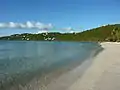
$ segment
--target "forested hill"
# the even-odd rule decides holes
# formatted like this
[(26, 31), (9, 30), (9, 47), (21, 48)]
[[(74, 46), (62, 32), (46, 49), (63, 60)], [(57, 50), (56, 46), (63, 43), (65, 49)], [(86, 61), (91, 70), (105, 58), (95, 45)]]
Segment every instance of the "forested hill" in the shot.
[(81, 39), (80, 40), (90, 41), (88, 40), (93, 41), (120, 41), (120, 24), (117, 24), (113, 25), (109, 25), (103, 26), (89, 30), (87, 30), (83, 32), (80, 33), (80, 37)]
[(120, 24), (116, 24), (112, 25), (109, 25), (103, 26), (89, 30), (84, 31), (79, 33), (63, 33), (65, 34), (61, 33), (54, 32), (52, 33), (48, 33), (32, 34), (27, 33), (21, 34), (15, 34), (10, 36), (0, 37), (0, 40), (32, 40), (34, 41), (39, 40), (43, 41), (46, 40), (53, 41), (51, 40), (60, 41), (98, 41), (96, 42), (101, 41), (120, 41)]

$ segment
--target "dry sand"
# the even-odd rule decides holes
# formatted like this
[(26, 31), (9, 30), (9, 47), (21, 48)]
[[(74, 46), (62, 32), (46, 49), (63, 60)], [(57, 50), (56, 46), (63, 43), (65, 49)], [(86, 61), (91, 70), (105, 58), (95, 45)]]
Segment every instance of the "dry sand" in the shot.
[(105, 43), (101, 43), (101, 44), (104, 49), (100, 54), (95, 57), (93, 62), (91, 66), (86, 70), (82, 77), (78, 79), (75, 83), (71, 85), (72, 86), (67, 89), (68, 90), (120, 90), (120, 43), (116, 43), (106, 42)]

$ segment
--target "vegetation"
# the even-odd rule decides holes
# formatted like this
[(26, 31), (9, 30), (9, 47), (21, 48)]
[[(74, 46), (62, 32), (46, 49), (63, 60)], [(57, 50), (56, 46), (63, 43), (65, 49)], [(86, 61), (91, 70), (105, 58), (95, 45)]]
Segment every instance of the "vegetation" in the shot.
[(120, 24), (116, 24), (112, 25), (109, 25), (103, 26), (89, 30), (87, 30), (82, 32), (76, 33), (63, 33), (65, 34), (56, 32), (51, 33), (47, 33), (35, 34), (23, 33), (25, 34), (16, 34), (9, 36), (0, 37), (0, 40), (40, 40), (45, 41), (43, 40), (48, 40), (52, 41), (50, 40), (63, 41), (93, 41), (97, 42), (100, 41), (98, 42), (105, 41), (111, 41), (115, 42), (115, 41), (119, 42), (118, 41), (120, 42)]

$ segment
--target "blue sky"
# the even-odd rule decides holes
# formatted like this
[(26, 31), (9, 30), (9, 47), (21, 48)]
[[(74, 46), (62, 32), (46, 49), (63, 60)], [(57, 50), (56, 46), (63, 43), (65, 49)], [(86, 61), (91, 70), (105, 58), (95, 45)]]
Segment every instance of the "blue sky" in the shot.
[[(96, 27), (104, 24), (119, 23), (120, 23), (120, 0), (0, 0), (0, 23), (7, 23), (11, 22), (18, 23), (24, 23), (28, 21), (33, 22), (40, 22), (46, 24), (47, 24), (51, 23), (57, 30), (50, 29), (52, 30), (49, 31), (57, 31), (64, 32), (65, 29), (62, 30), (61, 28), (65, 28), (72, 27), (75, 31), (79, 31), (88, 29)], [(13, 28), (15, 29), (11, 28), (7, 27), (9, 28), (0, 28), (0, 35), (5, 35), (14, 33), (33, 32), (37, 32), (40, 30), (36, 29), (29, 29), (23, 28), (25, 29)]]

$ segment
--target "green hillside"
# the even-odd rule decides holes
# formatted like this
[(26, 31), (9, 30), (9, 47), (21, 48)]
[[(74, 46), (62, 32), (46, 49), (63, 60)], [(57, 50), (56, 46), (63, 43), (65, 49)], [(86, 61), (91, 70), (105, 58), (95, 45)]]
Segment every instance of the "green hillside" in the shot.
[(109, 25), (96, 28), (82, 32), (81, 32), (79, 36), (80, 40), (81, 40), (90, 41), (88, 40), (93, 41), (119, 41), (120, 39), (120, 25), (118, 24), (114, 25)]
[(46, 34), (47, 33), (35, 34), (31, 34), (27, 33), (21, 34), (15, 34), (10, 36), (0, 37), (0, 40), (34, 40), (32, 41), (37, 40), (43, 40), (41, 41), (47, 40), (52, 41), (50, 40), (63, 41), (98, 41), (96, 42), (101, 41), (120, 41), (120, 24), (115, 24), (113, 25), (109, 25), (103, 26), (89, 30), (84, 31), (79, 33), (63, 33), (65, 34), (55, 32)]

